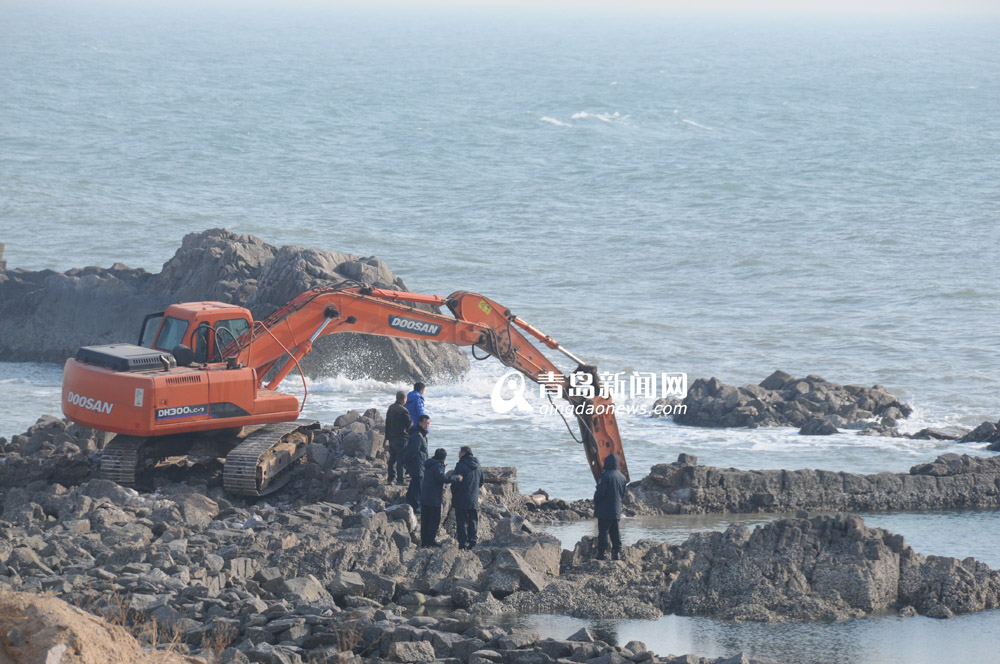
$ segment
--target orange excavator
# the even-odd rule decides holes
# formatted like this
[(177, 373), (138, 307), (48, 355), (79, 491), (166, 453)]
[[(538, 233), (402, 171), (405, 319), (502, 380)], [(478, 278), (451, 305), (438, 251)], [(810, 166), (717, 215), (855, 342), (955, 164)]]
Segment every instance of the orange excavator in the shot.
[[(546, 393), (567, 398), (576, 416), (587, 458), (595, 479), (601, 475), (604, 459), (613, 452), (619, 456), (621, 471), (628, 475), (611, 398), (601, 393), (597, 372), (551, 338), (494, 301), (462, 290), (445, 297), (381, 289), (349, 282), (338, 287), (314, 289), (301, 294), (262, 321), (254, 321), (248, 308), (212, 301), (176, 304), (144, 318), (137, 345), (117, 344), (83, 347), (65, 365), (62, 390), (62, 411), (72, 421), (91, 428), (117, 434), (102, 451), (101, 477), (133, 487), (146, 465), (168, 457), (202, 453), (226, 458), (222, 476), (227, 492), (258, 497), (276, 490), (288, 482), (294, 463), (304, 455), (318, 422), (298, 419), (303, 405), (296, 396), (276, 391), (283, 380), (311, 350), (316, 339), (324, 335), (350, 332), (455, 344), (481, 350), (535, 382), (544, 382)], [(577, 362), (574, 371), (565, 375), (530, 341), (529, 336)], [(447, 306), (453, 317), (421, 309), (417, 305)], [(579, 385), (592, 385), (594, 390), (580, 390)]]

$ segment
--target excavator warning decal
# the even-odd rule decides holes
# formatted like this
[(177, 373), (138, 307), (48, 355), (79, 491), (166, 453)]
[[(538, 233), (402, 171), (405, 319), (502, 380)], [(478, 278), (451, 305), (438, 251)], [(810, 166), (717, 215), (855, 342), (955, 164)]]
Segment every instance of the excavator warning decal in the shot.
[(492, 308), (484, 299), (480, 299), (478, 306), (485, 314), (491, 314)]
[(442, 329), (442, 325), (419, 320), (407, 318), (391, 314), (388, 318), (389, 327), (409, 332), (426, 336), (438, 336)]

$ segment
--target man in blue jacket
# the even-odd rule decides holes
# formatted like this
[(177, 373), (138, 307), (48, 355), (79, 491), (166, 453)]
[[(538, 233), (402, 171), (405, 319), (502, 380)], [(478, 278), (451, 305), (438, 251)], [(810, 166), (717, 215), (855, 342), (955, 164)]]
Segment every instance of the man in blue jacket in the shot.
[(415, 513), (420, 514), (421, 508), (421, 486), (423, 479), (424, 465), (428, 458), (427, 435), (429, 427), (430, 417), (422, 414), (410, 431), (409, 441), (403, 453), (403, 460), (411, 479), (406, 495), (406, 501), (414, 509)]
[(438, 448), (435, 452), (433, 457), (425, 462), (423, 482), (420, 493), (421, 507), (421, 545), (427, 547), (436, 547), (441, 545), (435, 540), (440, 525), (443, 500), (443, 490), (445, 484), (459, 484), (463, 478), (459, 475), (448, 476), (445, 471), (446, 449)]
[(598, 520), (598, 543), (597, 560), (605, 560), (609, 535), (612, 540), (612, 560), (620, 560), (622, 546), (619, 527), (619, 522), (622, 510), (622, 504), (626, 491), (626, 480), (624, 476), (618, 469), (619, 460), (617, 454), (610, 454), (605, 459), (603, 472), (596, 487), (593, 501), (595, 515)]
[(424, 402), (425, 383), (417, 381), (414, 385), (414, 389), (407, 396), (405, 407), (409, 412), (411, 419), (414, 423), (418, 422), (420, 417), (427, 414)]
[(455, 510), (457, 537), (460, 549), (471, 549), (477, 544), (478, 524), (478, 518), (479, 492), (483, 482), (483, 473), (478, 460), (473, 454), (470, 446), (461, 446), (459, 453), (459, 460), (454, 470), (454, 475), (461, 478), (461, 482), (452, 485), (452, 503)]

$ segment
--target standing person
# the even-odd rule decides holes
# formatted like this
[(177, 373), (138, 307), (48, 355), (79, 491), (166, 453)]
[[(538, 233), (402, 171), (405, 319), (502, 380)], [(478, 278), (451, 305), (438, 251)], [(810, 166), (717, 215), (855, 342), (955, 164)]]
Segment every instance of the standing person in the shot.
[(407, 399), (405, 405), (410, 415), (413, 422), (417, 422), (421, 416), (427, 414), (424, 402), (425, 383), (419, 381), (414, 383), (413, 390), (407, 395)]
[(448, 476), (445, 472), (446, 449), (438, 448), (431, 459), (425, 461), (425, 470), (420, 494), (421, 508), (421, 546), (430, 547), (440, 546), (436, 539), (441, 520), (444, 484), (456, 485), (464, 479), (458, 475)]
[(397, 391), (394, 404), (390, 405), (386, 413), (385, 422), (386, 437), (389, 443), (388, 477), (387, 482), (391, 485), (394, 481), (399, 484), (404, 484), (404, 473), (403, 452), (406, 446), (408, 433), (412, 425), (412, 421), (409, 412), (405, 406), (407, 398), (403, 391)]
[(410, 430), (410, 438), (403, 454), (403, 460), (411, 477), (410, 483), (406, 495), (406, 501), (414, 509), (415, 513), (420, 514), (421, 487), (423, 476), (424, 465), (428, 457), (427, 438), (430, 419), (429, 415), (422, 415)]
[(611, 539), (612, 547), (612, 560), (620, 560), (620, 556), (622, 547), (619, 526), (622, 508), (622, 504), (626, 491), (626, 480), (624, 476), (618, 469), (619, 460), (617, 454), (610, 454), (605, 459), (603, 472), (596, 487), (594, 497), (594, 511), (598, 521), (598, 544), (597, 559), (605, 561), (609, 534)]
[(477, 543), (479, 512), (478, 514), (479, 496), (479, 491), (483, 481), (483, 473), (478, 460), (473, 454), (470, 446), (461, 446), (459, 453), (459, 460), (453, 472), (462, 480), (458, 484), (452, 484), (452, 502), (455, 510), (457, 533), (459, 548), (471, 550)]

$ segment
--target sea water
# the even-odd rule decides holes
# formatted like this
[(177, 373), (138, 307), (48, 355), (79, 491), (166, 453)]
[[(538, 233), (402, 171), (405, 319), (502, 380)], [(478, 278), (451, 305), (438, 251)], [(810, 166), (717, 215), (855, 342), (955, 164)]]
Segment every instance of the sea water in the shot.
[[(258, 235), (268, 242), (379, 256), (415, 291), (442, 294), (465, 288), (493, 297), (605, 372), (685, 372), (734, 384), (757, 383), (775, 369), (851, 384), (881, 384), (916, 408), (903, 430), (951, 424), (970, 426), (1000, 417), (998, 218), (1000, 203), (1000, 56), (995, 19), (703, 17), (618, 12), (388, 8), (362, 10), (345, 6), (31, 2), (15, 0), (0, 7), (0, 234), (9, 268), (61, 270), (119, 262), (157, 272), (187, 234), (215, 226)], [(997, 649), (994, 612), (941, 622), (887, 618), (824, 626), (742, 626), (683, 617), (659, 621), (657, 651), (722, 655), (741, 648), (791, 661), (930, 661), (987, 660)], [(981, 445), (854, 436), (800, 437), (793, 429), (715, 430), (686, 428), (638, 414), (620, 414), (619, 423), (633, 479), (684, 451), (714, 466), (903, 472), (944, 452), (987, 454)], [(487, 465), (516, 465), (523, 491), (542, 488), (564, 498), (586, 498), (593, 486), (582, 452), (557, 416), (540, 414), (541, 398), (529, 394), (535, 413), (494, 413), (489, 396), (505, 367), (476, 361), (467, 377), (427, 383), (432, 446), (472, 445)], [(901, 533), (922, 553), (975, 555), (990, 563), (1000, 528), (993, 513), (866, 517)], [(42, 413), (59, 414), (59, 365), (0, 363), (0, 436), (22, 432)], [(331, 375), (284, 385), (306, 399), (305, 414), (328, 421), (349, 408), (385, 407), (402, 384)], [(628, 523), (625, 531), (672, 537), (679, 525)], [(551, 631), (564, 637), (576, 623), (558, 618)]]

